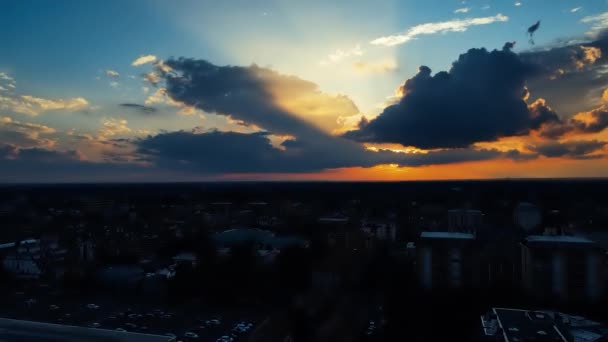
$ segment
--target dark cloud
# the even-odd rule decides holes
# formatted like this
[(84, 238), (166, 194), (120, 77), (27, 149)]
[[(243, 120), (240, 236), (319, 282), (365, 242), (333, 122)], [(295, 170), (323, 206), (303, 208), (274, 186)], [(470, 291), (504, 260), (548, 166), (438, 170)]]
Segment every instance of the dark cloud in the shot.
[(578, 117), (574, 117), (567, 120), (556, 122), (550, 122), (542, 126), (539, 132), (541, 136), (548, 138), (555, 139), (570, 133), (579, 134), (597, 133), (603, 131), (608, 125), (608, 110), (604, 105), (589, 112), (585, 112), (585, 119)]
[(605, 142), (594, 140), (588, 141), (570, 141), (561, 143), (559, 142), (551, 142), (535, 146), (530, 146), (529, 149), (538, 153), (546, 157), (566, 157), (578, 159), (588, 159), (601, 157), (603, 155), (595, 153), (602, 150), (606, 144)]
[(139, 104), (129, 103), (123, 103), (119, 105), (122, 106), (120, 107), (132, 109), (143, 114), (153, 114), (157, 112), (157, 109), (154, 107), (147, 106)]
[(492, 141), (504, 136), (525, 134), (531, 129), (536, 128), (546, 120), (553, 120), (549, 115), (532, 116), (524, 99), (526, 95), (525, 80), (538, 72), (537, 68), (530, 64), (522, 62), (516, 54), (510, 51), (510, 43), (502, 50), (488, 51), (484, 49), (472, 49), (462, 55), (453, 64), (449, 72), (440, 72), (431, 76), (431, 70), (425, 66), (420, 67), (418, 74), (404, 83), (405, 94), (399, 102), (386, 108), (379, 116), (367, 123), (363, 122), (359, 130), (347, 132), (344, 136), (363, 142), (395, 143), (427, 149), (465, 147), (479, 141)]
[(94, 162), (83, 160), (77, 151), (59, 151), (40, 148), (20, 148), (14, 145), (0, 144), (0, 183), (19, 182), (67, 182), (132, 180), (130, 181), (138, 181), (154, 179), (159, 180), (163, 179), (158, 170), (146, 168), (140, 165), (124, 163)]
[(479, 150), (466, 148), (434, 151), (423, 153), (404, 154), (386, 150), (375, 152), (360, 149), (357, 153), (345, 154), (340, 152), (341, 147), (337, 144), (322, 147), (290, 139), (283, 142), (281, 148), (273, 147), (267, 133), (208, 132), (199, 134), (181, 131), (156, 135), (136, 142), (139, 154), (150, 156), (150, 160), (160, 167), (170, 169), (185, 169), (205, 173), (313, 172), (331, 168), (354, 167), (369, 167), (380, 164), (395, 164), (414, 167), (418, 166), (487, 160), (499, 158), (521, 159), (525, 157), (514, 151), (502, 152), (491, 149), (483, 149)]
[(595, 41), (565, 41), (556, 43), (553, 47), (524, 52), (519, 55), (524, 62), (536, 65), (542, 72), (528, 80), (528, 85), (533, 98), (545, 98), (562, 117), (570, 117), (578, 112), (591, 110), (599, 105), (597, 100), (608, 84), (608, 75), (605, 71), (608, 60), (608, 35), (601, 33)]
[[(327, 130), (336, 124), (337, 118), (341, 115), (346, 116), (358, 114), (358, 109), (347, 96), (332, 96), (321, 92), (316, 84), (296, 77), (281, 74), (273, 70), (255, 65), (246, 67), (236, 66), (218, 66), (203, 60), (180, 58), (166, 61), (165, 64), (172, 69), (168, 73), (160, 68), (156, 71), (165, 80), (166, 92), (172, 99), (208, 112), (229, 116), (233, 119), (256, 125), (276, 134), (288, 134), (300, 136), (319, 136), (319, 129), (316, 122)], [(277, 104), (283, 99), (288, 103), (296, 102), (290, 106)]]

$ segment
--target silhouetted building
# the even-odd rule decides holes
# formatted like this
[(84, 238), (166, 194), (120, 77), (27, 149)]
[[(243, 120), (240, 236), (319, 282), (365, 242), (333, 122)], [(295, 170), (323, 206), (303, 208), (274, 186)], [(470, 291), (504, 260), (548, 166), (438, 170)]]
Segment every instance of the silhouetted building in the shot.
[(521, 227), (524, 231), (528, 232), (538, 227), (541, 223), (542, 219), (542, 215), (540, 209), (536, 205), (526, 202), (522, 202), (517, 205), (514, 212), (514, 219), (517, 226)]
[(599, 248), (589, 239), (578, 236), (552, 235), (532, 235), (527, 237), (521, 245), (522, 259), (522, 278), (524, 289), (531, 295), (541, 298), (551, 297), (563, 300), (596, 300), (603, 296), (605, 289), (605, 257)]
[(425, 290), (446, 288), (457, 289), (472, 286), (477, 282), (477, 265), (476, 257), (474, 253), (475, 241), (475, 234), (456, 232), (446, 232), (429, 231), (421, 233), (420, 239), (417, 250), (420, 284)]
[(385, 241), (395, 241), (397, 238), (397, 225), (394, 221), (388, 220), (382, 220), (364, 219), (361, 223), (361, 230), (367, 234), (368, 236), (378, 240)]
[(483, 222), (483, 214), (480, 210), (466, 209), (453, 209), (448, 211), (448, 230), (454, 232), (468, 232), (473, 233), (477, 231), (482, 226)]

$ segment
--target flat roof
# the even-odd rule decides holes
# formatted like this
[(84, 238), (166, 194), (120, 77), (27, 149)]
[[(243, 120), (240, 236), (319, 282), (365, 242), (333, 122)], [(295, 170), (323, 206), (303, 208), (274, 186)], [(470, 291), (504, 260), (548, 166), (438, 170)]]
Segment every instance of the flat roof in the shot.
[(21, 320), (0, 318), (0, 341), (12, 341), (27, 342), (31, 341), (44, 342), (83, 342), (90, 341), (94, 342), (98, 341), (113, 342), (170, 342), (175, 341), (175, 338), (166, 336), (127, 332), (72, 326)]
[(449, 209), (448, 212), (458, 212), (475, 213), (482, 213), (482, 211), (481, 210), (473, 209)]
[(551, 341), (561, 341), (568, 342), (562, 333), (554, 323), (554, 319), (548, 313), (537, 311), (533, 311), (517, 309), (499, 308), (493, 308), (493, 312), (496, 314), (499, 324), (503, 331), (503, 337), (506, 342), (515, 341), (529, 341), (541, 338)]
[(553, 235), (531, 235), (526, 237), (526, 241), (531, 242), (536, 242), (559, 243), (568, 243), (587, 244), (591, 244), (594, 242), (582, 236)]
[(475, 236), (474, 235), (469, 233), (455, 232), (450, 232), (430, 231), (426, 231), (421, 233), (421, 238), (447, 239), (463, 239), (474, 240)]

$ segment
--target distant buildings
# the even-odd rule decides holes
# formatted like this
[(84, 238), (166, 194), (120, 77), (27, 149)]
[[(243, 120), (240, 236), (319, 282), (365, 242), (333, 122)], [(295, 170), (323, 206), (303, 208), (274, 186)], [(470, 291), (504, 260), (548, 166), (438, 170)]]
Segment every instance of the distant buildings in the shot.
[(514, 219), (517, 226), (521, 227), (524, 231), (529, 232), (538, 227), (541, 223), (542, 219), (542, 215), (540, 209), (536, 205), (526, 202), (522, 202), (517, 205), (514, 212)]
[(361, 230), (365, 233), (370, 237), (374, 238), (381, 241), (387, 241), (392, 242), (396, 241), (397, 237), (397, 225), (395, 221), (389, 220), (376, 220), (364, 219), (361, 223)]
[(448, 230), (452, 232), (466, 232), (473, 233), (480, 229), (483, 223), (483, 214), (480, 210), (468, 209), (453, 209), (448, 211)]
[(532, 235), (527, 237), (521, 245), (522, 275), (523, 286), (527, 293), (538, 298), (554, 298), (562, 300), (584, 300), (591, 301), (599, 299), (604, 293), (606, 285), (605, 257), (600, 249), (589, 239), (577, 236), (555, 235)]
[(475, 235), (471, 233), (427, 231), (421, 233), (419, 243), (417, 247), (417, 254), (421, 287), (426, 290), (437, 289), (458, 289), (466, 287), (471, 287), (477, 282), (477, 266), (476, 255), (474, 254), (475, 240)]
[(37, 279), (42, 275), (41, 259), (40, 240), (28, 239), (19, 242), (15, 244), (10, 245), (11, 251), (4, 257), (2, 267), (8, 272), (14, 275), (18, 278), (27, 279)]
[(585, 318), (552, 311), (538, 311), (508, 308), (495, 308), (481, 317), (482, 341), (503, 341), (507, 342), (528, 341), (561, 341), (566, 342), (575, 341), (598, 342), (608, 340), (608, 327), (604, 326), (599, 323)]

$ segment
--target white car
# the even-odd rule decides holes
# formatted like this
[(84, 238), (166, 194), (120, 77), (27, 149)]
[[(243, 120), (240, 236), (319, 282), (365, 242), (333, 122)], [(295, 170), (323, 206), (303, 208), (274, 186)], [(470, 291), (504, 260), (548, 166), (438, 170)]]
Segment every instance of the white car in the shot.
[(51, 310), (58, 310), (60, 307), (56, 305), (50, 305), (49, 308)]
[(210, 319), (212, 320), (207, 320), (205, 323), (208, 325), (219, 325), (221, 322), (217, 319)]
[(186, 337), (191, 338), (197, 338), (199, 337), (198, 334), (197, 334), (193, 332), (187, 332), (183, 335)]
[(94, 309), (92, 310), (99, 309), (99, 306), (95, 304), (87, 304), (86, 308), (87, 307), (89, 309)]

